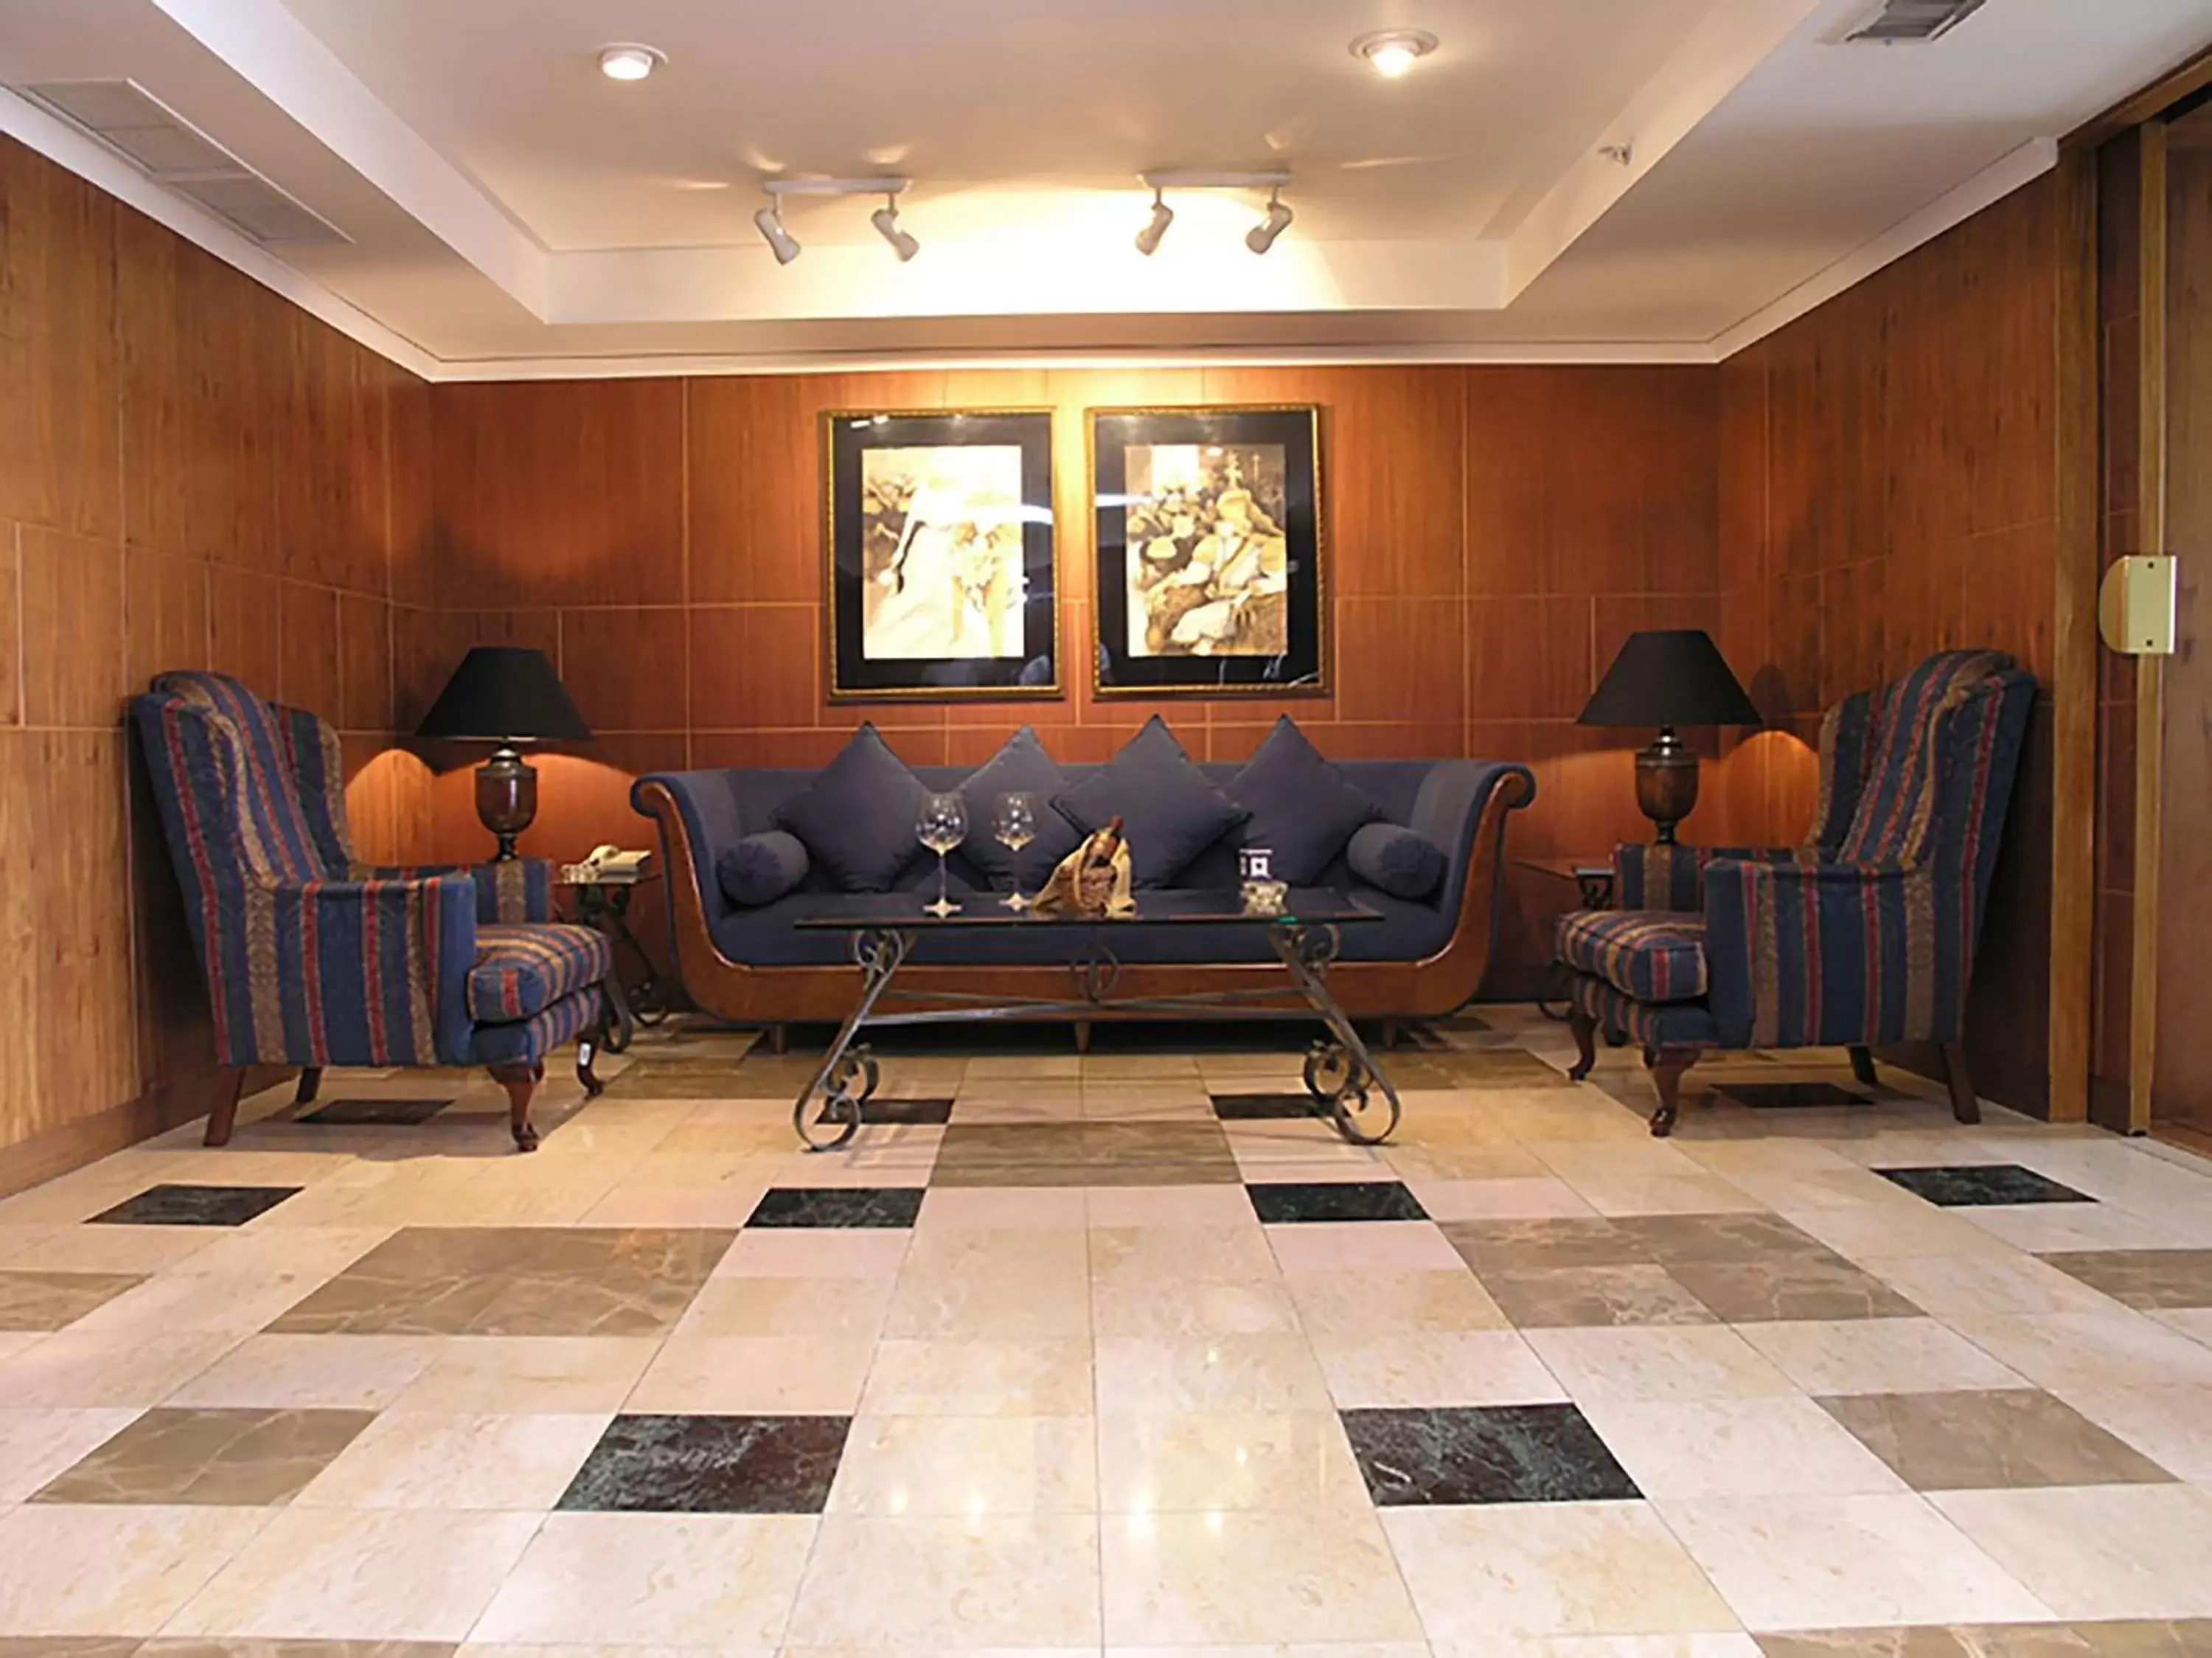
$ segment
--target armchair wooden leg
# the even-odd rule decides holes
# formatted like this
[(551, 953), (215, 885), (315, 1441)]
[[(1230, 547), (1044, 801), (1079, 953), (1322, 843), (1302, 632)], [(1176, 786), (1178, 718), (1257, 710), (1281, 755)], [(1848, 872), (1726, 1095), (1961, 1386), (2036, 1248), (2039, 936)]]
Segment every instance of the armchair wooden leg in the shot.
[(1942, 1051), (1945, 1064), (1948, 1090), (1955, 1119), (1963, 1125), (1978, 1124), (1981, 1119), (1979, 1103), (1970, 1078), (1963, 1041), (1942, 1044)]
[(594, 1073), (593, 1066), (599, 1050), (604, 1040), (603, 1035), (598, 1038), (587, 1036), (579, 1040), (577, 1050), (576, 1070), (579, 1079), (583, 1084), (587, 1099), (599, 1097), (604, 1091), (606, 1083)]
[(1861, 1085), (1871, 1088), (1878, 1085), (1878, 1077), (1870, 1048), (1863, 1045), (1851, 1045), (1847, 1050), (1854, 1077)]
[(313, 1103), (317, 1097), (323, 1073), (322, 1067), (305, 1067), (301, 1070), (295, 1092), (295, 1105), (303, 1106)]
[(1385, 1019), (1382, 1022), (1381, 1033), (1382, 1045), (1386, 1051), (1394, 1050), (1399, 1046), (1401, 1033), (1401, 1021), (1395, 1019)]
[(1570, 1005), (1567, 1021), (1577, 1045), (1578, 1058), (1568, 1073), (1571, 1079), (1578, 1082), (1586, 1079), (1595, 1065), (1597, 1021), (1577, 1007)]
[(1665, 1137), (1670, 1133), (1680, 1115), (1680, 1088), (1682, 1076), (1698, 1058), (1698, 1051), (1692, 1048), (1662, 1048), (1647, 1056), (1647, 1061), (1653, 1076), (1660, 1102), (1650, 1119), (1650, 1131), (1655, 1137)]
[(1073, 1030), (1075, 1050), (1079, 1055), (1087, 1055), (1091, 1051), (1092, 1031), (1092, 1022), (1085, 1019), (1073, 1021)]
[(505, 1088), (510, 1101), (510, 1131), (518, 1150), (525, 1152), (536, 1150), (540, 1138), (530, 1119), (532, 1100), (543, 1065), (502, 1064), (489, 1067), (491, 1076)]
[(788, 1026), (782, 1022), (774, 1022), (769, 1027), (768, 1034), (770, 1051), (773, 1055), (781, 1057), (788, 1053), (789, 1041)]
[(211, 1086), (210, 1113), (204, 1142), (206, 1146), (219, 1147), (227, 1144), (231, 1138), (246, 1071), (244, 1067), (227, 1066), (219, 1069)]

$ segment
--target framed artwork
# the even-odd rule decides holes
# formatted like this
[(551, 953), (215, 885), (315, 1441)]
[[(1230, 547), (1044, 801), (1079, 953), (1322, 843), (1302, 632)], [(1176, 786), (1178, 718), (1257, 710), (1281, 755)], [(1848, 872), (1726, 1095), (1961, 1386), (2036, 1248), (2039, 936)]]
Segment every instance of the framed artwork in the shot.
[(833, 700), (1054, 697), (1060, 688), (1050, 411), (843, 411), (824, 415), (830, 698)]
[(1325, 692), (1328, 688), (1327, 613), (1316, 407), (1310, 406), (1091, 411), (1089, 419), (1096, 542), (1096, 686), (1100, 696)]

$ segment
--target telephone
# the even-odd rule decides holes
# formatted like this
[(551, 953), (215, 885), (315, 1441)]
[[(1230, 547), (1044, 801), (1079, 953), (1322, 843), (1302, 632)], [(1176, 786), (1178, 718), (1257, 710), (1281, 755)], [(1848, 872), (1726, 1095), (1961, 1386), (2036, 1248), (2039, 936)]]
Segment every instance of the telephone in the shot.
[(624, 850), (607, 843), (596, 846), (582, 863), (573, 865), (565, 872), (572, 881), (586, 883), (611, 884), (633, 883), (642, 879), (652, 856), (650, 850)]

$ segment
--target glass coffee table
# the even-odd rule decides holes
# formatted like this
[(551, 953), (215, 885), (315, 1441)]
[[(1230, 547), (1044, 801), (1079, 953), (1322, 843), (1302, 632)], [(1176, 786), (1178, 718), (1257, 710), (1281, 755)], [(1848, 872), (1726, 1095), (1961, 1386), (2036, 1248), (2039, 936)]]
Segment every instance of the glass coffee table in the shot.
[[(1236, 893), (1139, 891), (1134, 915), (1109, 919), (1048, 917), (1010, 910), (986, 894), (947, 917), (927, 913), (921, 893), (833, 899), (795, 919), (800, 929), (847, 932), (860, 978), (859, 994), (818, 1069), (794, 1102), (793, 1127), (810, 1149), (828, 1150), (848, 1144), (863, 1124), (866, 1105), (880, 1083), (880, 1063), (862, 1038), (872, 1029), (993, 1021), (1232, 1010), (1240, 1017), (1318, 1017), (1329, 1034), (1314, 1042), (1304, 1060), (1304, 1080), (1317, 1115), (1327, 1116), (1346, 1141), (1371, 1145), (1385, 1141), (1401, 1119), (1399, 1094), (1328, 987), (1328, 974), (1340, 949), (1340, 928), (1381, 920), (1380, 913), (1331, 889), (1292, 889), (1279, 913), (1246, 908)], [(1288, 979), (1280, 986), (1131, 998), (1114, 995), (1121, 968), (1113, 942), (1139, 930), (1198, 925), (1246, 926), (1261, 930)], [(1012, 997), (939, 990), (906, 991), (894, 983), (921, 941), (932, 934), (971, 929), (1018, 930), (1065, 939), (1071, 993), (1065, 997)], [(902, 1001), (929, 1003), (927, 1008), (885, 1010)], [(823, 1108), (811, 1122), (809, 1108), (818, 1097)]]

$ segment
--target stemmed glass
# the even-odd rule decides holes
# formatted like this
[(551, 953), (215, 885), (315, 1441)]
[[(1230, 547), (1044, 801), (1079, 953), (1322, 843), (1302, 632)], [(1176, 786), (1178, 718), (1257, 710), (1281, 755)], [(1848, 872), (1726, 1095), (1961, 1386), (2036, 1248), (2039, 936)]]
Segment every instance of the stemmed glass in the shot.
[(962, 906), (950, 900), (947, 890), (945, 856), (964, 840), (968, 827), (963, 796), (957, 793), (930, 793), (923, 798), (918, 811), (915, 832), (922, 845), (938, 853), (939, 863), (939, 893), (934, 901), (923, 906), (926, 911), (941, 918), (960, 911)]
[(1013, 891), (1001, 904), (1018, 912), (1030, 908), (1034, 901), (1022, 894), (1018, 868), (1018, 853), (1036, 838), (1037, 808), (1035, 795), (1028, 791), (1012, 791), (1000, 795), (994, 823), (994, 838), (1009, 850), (1013, 877)]

